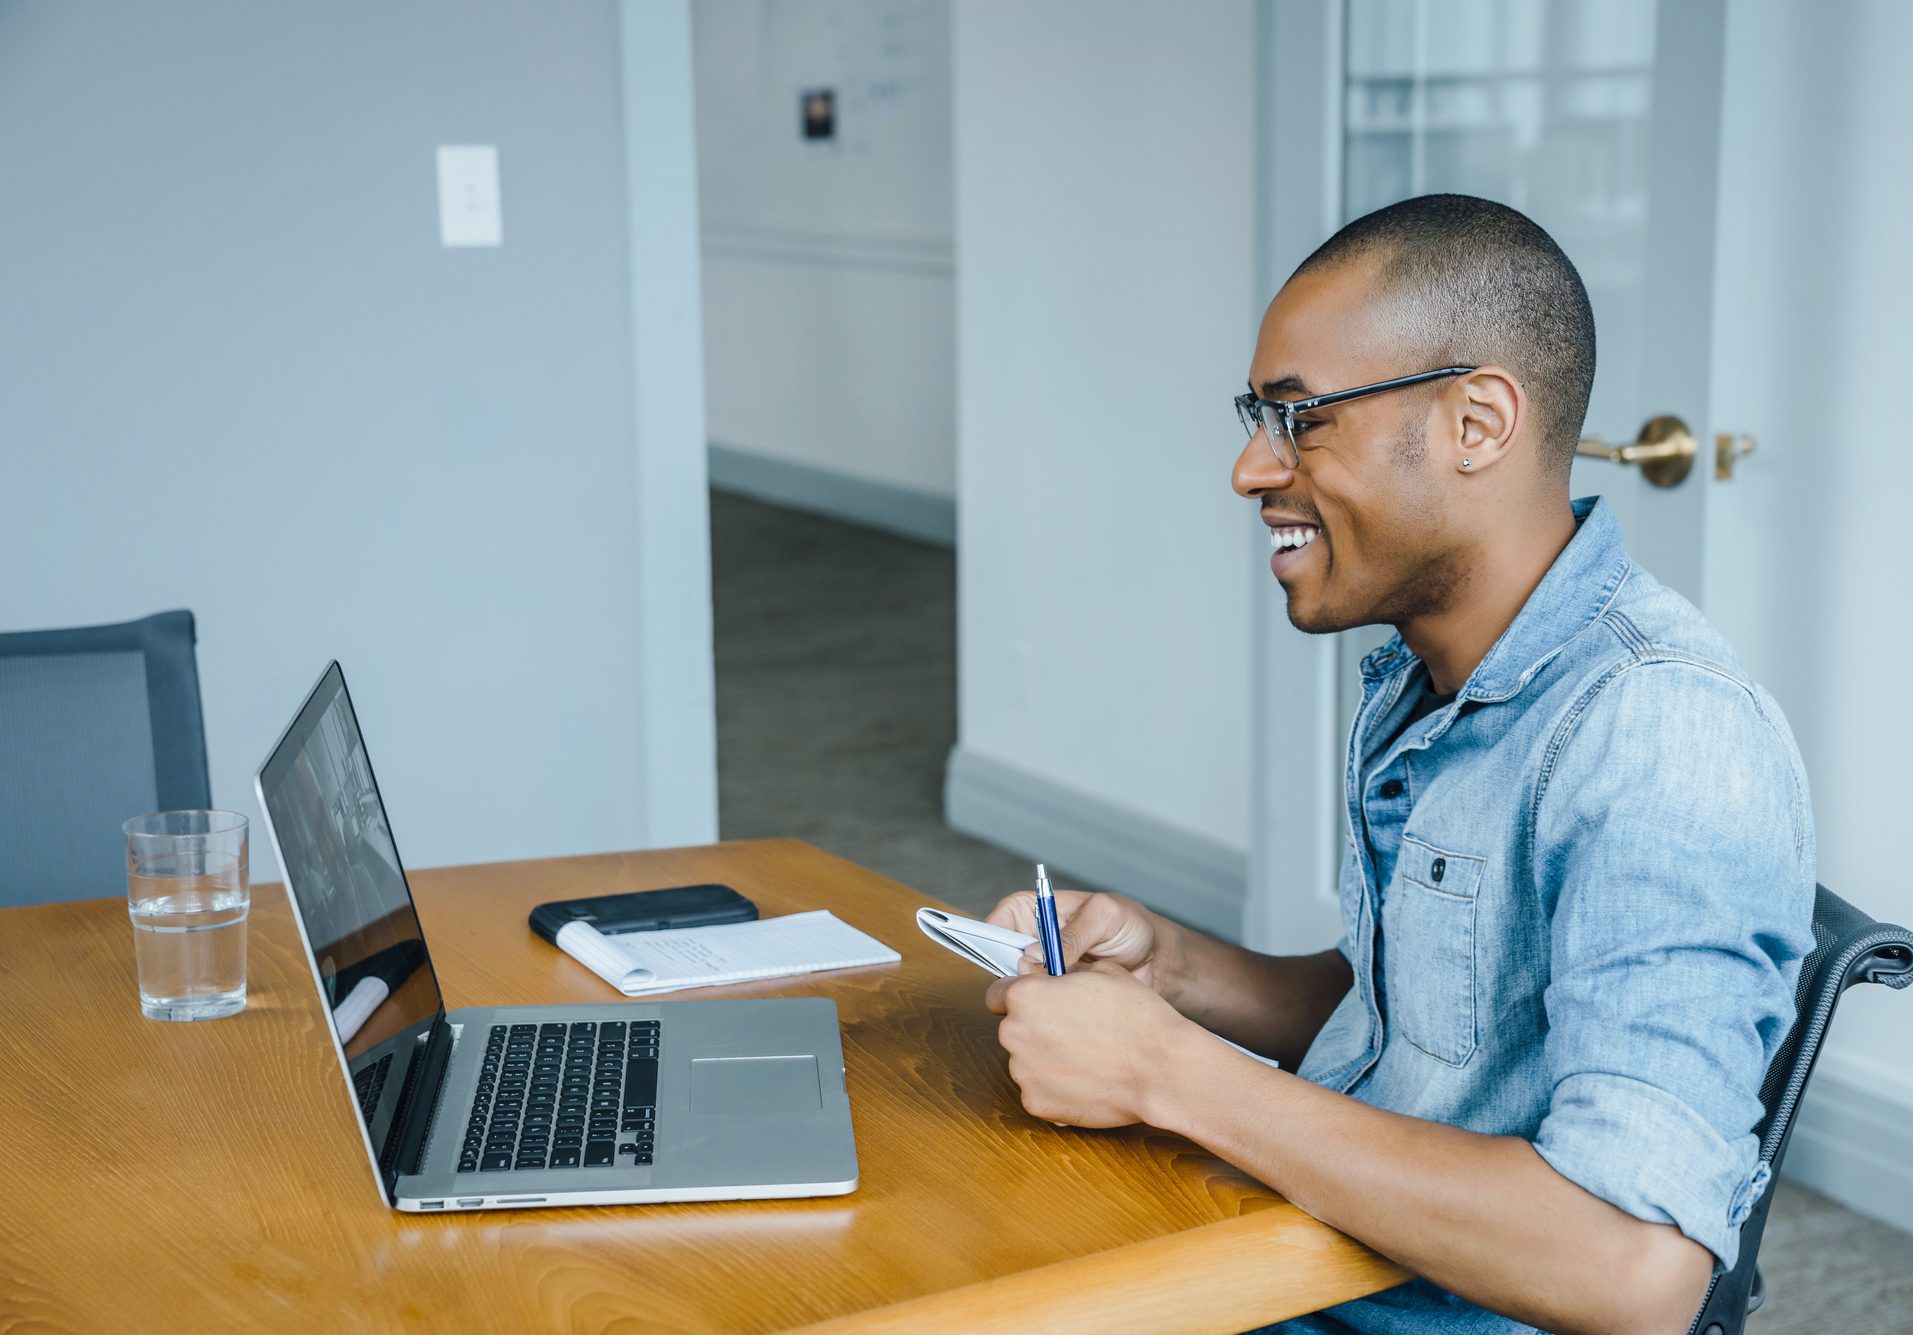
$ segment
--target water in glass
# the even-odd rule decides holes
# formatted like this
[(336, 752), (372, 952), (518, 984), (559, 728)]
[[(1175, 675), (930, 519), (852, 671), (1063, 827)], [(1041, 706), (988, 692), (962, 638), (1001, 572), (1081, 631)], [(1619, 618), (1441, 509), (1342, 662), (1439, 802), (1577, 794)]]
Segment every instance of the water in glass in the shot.
[(243, 1009), (246, 999), (246, 923), (250, 901), (242, 856), (206, 851), (162, 855), (136, 864), (129, 873), (129, 912), (134, 930), (142, 1012), (152, 1019), (197, 1020), (226, 1016)]

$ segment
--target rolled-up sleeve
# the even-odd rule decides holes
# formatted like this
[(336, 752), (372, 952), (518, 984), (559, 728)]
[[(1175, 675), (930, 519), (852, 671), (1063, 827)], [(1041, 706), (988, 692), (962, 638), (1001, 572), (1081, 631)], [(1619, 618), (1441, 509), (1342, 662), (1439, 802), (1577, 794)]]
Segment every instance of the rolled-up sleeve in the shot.
[(1762, 1114), (1758, 1093), (1766, 1068), (1792, 1022), (1798, 962), (1810, 947), (1815, 852), (1804, 781), (1789, 734), (1770, 702), (1711, 666), (1679, 659), (1632, 663), (1595, 691), (1563, 728), (1535, 809), (1535, 849), (1542, 892), (1551, 898), (1546, 1062), (1553, 1094), (1533, 1144), (1560, 1174), (1639, 1219), (1675, 1225), (1731, 1268), (1737, 1256), (1741, 1223), (1768, 1182), (1752, 1130)]

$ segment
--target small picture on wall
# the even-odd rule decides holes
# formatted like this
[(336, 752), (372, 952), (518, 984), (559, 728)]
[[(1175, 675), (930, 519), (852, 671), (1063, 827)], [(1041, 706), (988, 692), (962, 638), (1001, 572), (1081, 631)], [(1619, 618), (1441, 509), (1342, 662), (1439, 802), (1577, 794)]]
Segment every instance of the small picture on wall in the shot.
[(804, 139), (812, 141), (835, 139), (835, 120), (834, 116), (835, 98), (834, 90), (827, 88), (805, 89), (800, 96), (802, 134)]

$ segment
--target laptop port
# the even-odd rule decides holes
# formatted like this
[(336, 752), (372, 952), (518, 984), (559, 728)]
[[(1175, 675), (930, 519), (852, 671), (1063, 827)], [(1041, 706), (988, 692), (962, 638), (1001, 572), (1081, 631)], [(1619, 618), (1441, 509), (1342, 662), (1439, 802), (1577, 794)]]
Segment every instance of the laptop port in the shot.
[(484, 1205), (484, 1198), (462, 1198), (457, 1200), (457, 1204), (462, 1207), (476, 1207)]
[(427, 1200), (420, 1202), (419, 1208), (423, 1210), (440, 1209), (444, 1207), (446, 1201), (440, 1200)]

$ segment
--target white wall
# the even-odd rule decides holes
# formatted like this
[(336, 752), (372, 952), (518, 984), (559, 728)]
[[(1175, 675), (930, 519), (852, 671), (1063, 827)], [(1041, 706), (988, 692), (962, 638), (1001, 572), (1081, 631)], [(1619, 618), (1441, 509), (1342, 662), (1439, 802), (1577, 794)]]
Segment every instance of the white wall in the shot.
[(953, 10), (956, 126), (960, 735), (958, 758), (977, 757), (1240, 855), (1248, 835), (1249, 598), (1263, 567), (1245, 540), (1251, 512), (1228, 486), (1241, 432), (1229, 403), (1247, 371), (1258, 313), (1253, 250), (1253, 12), (1248, 0), (1181, 4), (962, 0)]
[[(1832, 24), (1807, 7), (1762, 1), (1729, 6), (1712, 381), (1718, 427), (1756, 434), (1759, 451), (1711, 498), (1707, 610), (1789, 714), (1814, 787), (1821, 881), (1874, 916), (1913, 926), (1913, 879), (1906, 872), (1907, 757), (1913, 738), (1901, 682), (1913, 652), (1909, 612), (1906, 499), (1913, 494), (1913, 459), (1905, 428), (1913, 264), (1905, 222), (1913, 213), (1913, 181), (1903, 168), (1913, 100), (1902, 54), (1913, 45), (1913, 10), (1895, 0), (1857, 0)], [(1904, 1151), (1913, 1143), (1913, 994), (1863, 986), (1844, 1000), (1808, 1103), (1828, 1109), (1859, 1092), (1885, 1099), (1898, 1116)], [(1824, 1184), (1862, 1205), (1895, 1182), (1900, 1223), (1913, 1226), (1906, 1204), (1913, 1168), (1905, 1156)], [(1798, 1138), (1789, 1163), (1811, 1166)]]
[[(733, 451), (946, 499), (955, 489), (949, 36), (947, 0), (696, 0), (694, 8), (710, 437)], [(815, 86), (837, 90), (838, 139), (807, 143), (799, 134), (799, 93)]]
[[(0, 628), (109, 622), (179, 605), (194, 610), (215, 802), (250, 812), (252, 772), (330, 656), (345, 663), (406, 860), (418, 865), (621, 848), (715, 837), (701, 420), (694, 318), (686, 357), (634, 342), (630, 284), (676, 271), (696, 283), (688, 92), (639, 91), (636, 147), (625, 140), (619, 9), (609, 0), (534, 10), (431, 2), (263, 8), (240, 0), (192, 0), (162, 7), (13, 4), (0, 11), (0, 443)], [(500, 147), (505, 246), (491, 251), (439, 247), (433, 150), (443, 143), (491, 143)], [(654, 61), (664, 89), (689, 56), (682, 3), (641, 5), (622, 52), (637, 77)], [(626, 187), (645, 197), (655, 243), (676, 252), (630, 255)], [(666, 569), (682, 603), (661, 609), (645, 590)], [(661, 318), (686, 305), (661, 279)], [(270, 852), (258, 848), (258, 875), (277, 877)]]

